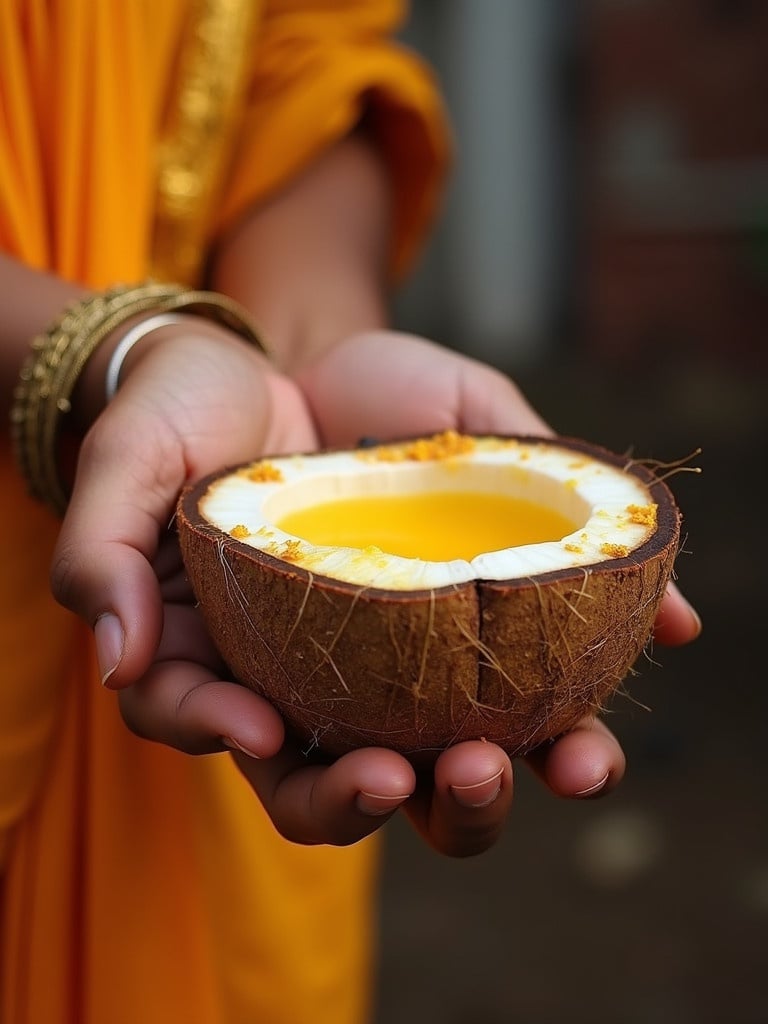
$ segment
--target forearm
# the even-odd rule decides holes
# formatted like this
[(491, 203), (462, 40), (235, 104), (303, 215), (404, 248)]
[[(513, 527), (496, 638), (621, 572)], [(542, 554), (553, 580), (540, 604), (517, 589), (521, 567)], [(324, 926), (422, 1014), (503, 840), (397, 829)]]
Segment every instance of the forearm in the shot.
[(358, 133), (325, 154), (300, 178), (264, 206), (254, 211), (224, 239), (213, 258), (210, 285), (236, 298), (252, 312), (282, 368), (292, 373), (340, 340), (359, 331), (384, 326), (387, 318), (386, 266), (390, 243), (390, 191), (386, 173), (374, 146)]
[(6, 424), (14, 389), (21, 367), (28, 355), (31, 339), (59, 314), (66, 304), (83, 296), (86, 289), (48, 274), (30, 269), (0, 252), (0, 302), (2, 306), (2, 317), (0, 321), (0, 407)]

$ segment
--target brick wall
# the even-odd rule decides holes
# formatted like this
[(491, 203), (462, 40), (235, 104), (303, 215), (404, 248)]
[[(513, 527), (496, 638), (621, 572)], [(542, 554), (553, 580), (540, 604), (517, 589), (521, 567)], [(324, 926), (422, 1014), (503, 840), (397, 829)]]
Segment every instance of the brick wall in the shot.
[(768, 327), (768, 2), (748, 0), (589, 0), (584, 45), (586, 78), (585, 175), (585, 248), (581, 290), (587, 337), (594, 348), (605, 354), (643, 359), (674, 348), (683, 355), (703, 351), (749, 362), (766, 359)]

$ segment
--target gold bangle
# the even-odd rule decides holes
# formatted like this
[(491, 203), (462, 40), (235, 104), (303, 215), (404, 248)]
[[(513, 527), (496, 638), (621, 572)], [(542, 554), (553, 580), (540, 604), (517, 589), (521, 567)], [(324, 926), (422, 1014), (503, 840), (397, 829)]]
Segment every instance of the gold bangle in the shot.
[(68, 491), (61, 479), (57, 456), (62, 420), (71, 410), (71, 396), (87, 362), (101, 343), (126, 320), (145, 312), (187, 311), (214, 321), (230, 329), (266, 353), (266, 348), (247, 313), (238, 303), (219, 293), (191, 290), (178, 285), (151, 282), (137, 286), (119, 286), (72, 305), (41, 334), (32, 340), (32, 352), (22, 368), (11, 412), (11, 433), (16, 461), (32, 496), (47, 503), (60, 515), (66, 510)]

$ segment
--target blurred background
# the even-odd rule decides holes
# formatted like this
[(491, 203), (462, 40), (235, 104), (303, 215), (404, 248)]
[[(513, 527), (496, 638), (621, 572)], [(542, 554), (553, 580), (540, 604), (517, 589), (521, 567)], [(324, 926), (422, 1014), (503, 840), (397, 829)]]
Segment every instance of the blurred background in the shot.
[(398, 323), (489, 361), (512, 375), (557, 431), (670, 463), (694, 453), (701, 476), (680, 472), (669, 479), (684, 514), (685, 545), (676, 563), (680, 585), (703, 616), (704, 633), (690, 649), (653, 651), (609, 714), (628, 755), (628, 777), (608, 799), (571, 805), (551, 798), (520, 766), (516, 812), (502, 843), (481, 858), (452, 862), (427, 851), (398, 820), (389, 826), (386, 843), (377, 1024), (766, 1024), (768, 1017), (768, 681), (761, 641), (768, 622), (763, 576), (768, 484), (768, 3), (753, 0), (416, 0), (404, 37), (436, 67), (454, 120), (458, 157), (444, 215), (424, 260), (398, 301)]

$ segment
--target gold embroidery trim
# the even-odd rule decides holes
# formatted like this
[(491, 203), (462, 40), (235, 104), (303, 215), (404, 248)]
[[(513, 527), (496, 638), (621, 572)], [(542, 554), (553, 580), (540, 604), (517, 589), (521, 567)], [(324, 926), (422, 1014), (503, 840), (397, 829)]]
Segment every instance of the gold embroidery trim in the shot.
[(159, 154), (152, 274), (156, 279), (195, 283), (199, 275), (212, 209), (229, 158), (234, 125), (240, 111), (245, 85), (248, 55), (261, 5), (257, 0), (193, 0), (188, 29), (180, 51), (176, 77)]

